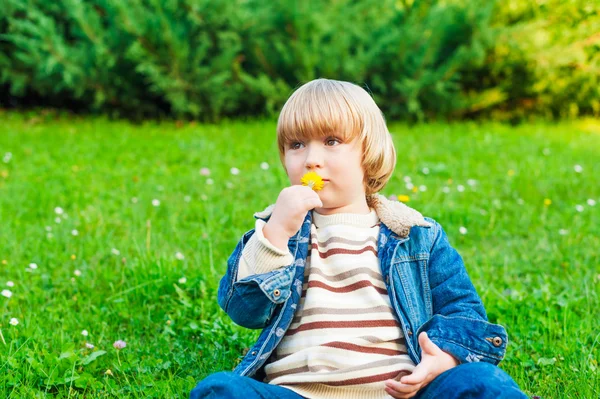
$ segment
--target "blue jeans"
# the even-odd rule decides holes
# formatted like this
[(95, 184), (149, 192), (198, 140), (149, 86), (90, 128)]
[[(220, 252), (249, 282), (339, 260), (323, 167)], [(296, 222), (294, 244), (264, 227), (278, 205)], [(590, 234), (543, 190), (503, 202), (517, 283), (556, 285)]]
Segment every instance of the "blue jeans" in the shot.
[[(487, 398), (492, 399), (519, 399), (528, 397), (519, 388), (509, 375), (499, 368), (488, 363), (482, 362), (478, 363), (467, 363), (453, 368), (441, 374), (425, 387), (418, 392), (414, 399), (432, 399), (436, 398), (453, 399)], [(303, 397), (286, 388), (261, 382), (248, 377), (238, 375), (231, 372), (219, 372), (209, 376), (198, 384), (191, 392), (190, 399), (213, 398), (274, 399), (302, 399)]]

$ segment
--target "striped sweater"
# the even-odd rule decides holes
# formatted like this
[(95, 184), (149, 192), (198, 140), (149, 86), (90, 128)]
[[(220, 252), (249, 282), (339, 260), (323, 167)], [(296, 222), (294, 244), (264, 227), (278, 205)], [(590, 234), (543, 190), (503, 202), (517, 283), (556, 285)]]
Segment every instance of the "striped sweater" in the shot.
[[(313, 224), (311, 228), (311, 249), (307, 258), (302, 296), (298, 309), (290, 327), (265, 366), (266, 382), (283, 386), (309, 398), (390, 398), (384, 389), (384, 381), (411, 373), (415, 366), (407, 354), (402, 330), (394, 316), (387, 291), (381, 275), (377, 250), (377, 239), (379, 231), (379, 220), (375, 211), (365, 215), (347, 214), (321, 215), (313, 211)], [(258, 220), (255, 241), (249, 241), (242, 254), (238, 279), (256, 272), (265, 272), (292, 263), (292, 255), (273, 246), (262, 235), (263, 222)]]

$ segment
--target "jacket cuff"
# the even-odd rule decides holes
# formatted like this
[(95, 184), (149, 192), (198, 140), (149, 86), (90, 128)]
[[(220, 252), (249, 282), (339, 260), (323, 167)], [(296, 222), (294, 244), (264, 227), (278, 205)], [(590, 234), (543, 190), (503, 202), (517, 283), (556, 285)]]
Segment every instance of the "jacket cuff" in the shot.
[(430, 339), (442, 350), (452, 355), (461, 363), (466, 363), (483, 361), (497, 365), (504, 357), (508, 341), (506, 330), (500, 325), (490, 323), (486, 321), (454, 316), (435, 315), (419, 328), (417, 335), (425, 331)]
[(255, 225), (255, 232), (249, 240), (243, 249), (238, 270), (237, 282), (251, 275), (271, 272), (284, 266), (288, 266), (294, 262), (294, 257), (288, 250), (284, 251), (276, 247), (264, 237), (263, 229), (266, 224), (263, 220), (257, 219)]

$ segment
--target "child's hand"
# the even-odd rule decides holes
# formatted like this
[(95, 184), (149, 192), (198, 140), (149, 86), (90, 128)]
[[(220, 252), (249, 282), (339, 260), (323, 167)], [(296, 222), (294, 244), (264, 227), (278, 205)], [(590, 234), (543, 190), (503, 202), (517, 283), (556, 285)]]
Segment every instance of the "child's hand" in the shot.
[(411, 374), (401, 378), (400, 382), (393, 380), (387, 380), (385, 389), (388, 394), (395, 398), (408, 398), (412, 397), (422, 388), (428, 384), (439, 375), (449, 369), (458, 365), (457, 360), (449, 354), (443, 351), (429, 339), (426, 333), (422, 332), (419, 336), (419, 344), (422, 349), (422, 357), (421, 361), (415, 368)]
[(283, 189), (278, 196), (272, 215), (263, 230), (264, 236), (274, 245), (286, 251), (289, 238), (293, 236), (300, 228), (308, 211), (315, 208), (324, 206), (317, 193), (307, 186), (294, 185)]

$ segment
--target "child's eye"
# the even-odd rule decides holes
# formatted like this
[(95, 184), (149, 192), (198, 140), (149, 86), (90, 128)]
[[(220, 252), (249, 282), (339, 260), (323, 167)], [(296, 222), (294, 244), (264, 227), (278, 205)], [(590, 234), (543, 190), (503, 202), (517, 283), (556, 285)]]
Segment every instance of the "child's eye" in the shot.
[(332, 137), (328, 138), (327, 138), (325, 142), (327, 146), (335, 146), (337, 144), (341, 143), (341, 142), (338, 138)]
[(303, 143), (299, 142), (295, 142), (291, 143), (289, 148), (292, 149), (297, 149), (301, 148), (302, 145), (303, 147)]

